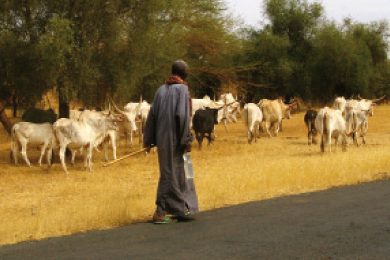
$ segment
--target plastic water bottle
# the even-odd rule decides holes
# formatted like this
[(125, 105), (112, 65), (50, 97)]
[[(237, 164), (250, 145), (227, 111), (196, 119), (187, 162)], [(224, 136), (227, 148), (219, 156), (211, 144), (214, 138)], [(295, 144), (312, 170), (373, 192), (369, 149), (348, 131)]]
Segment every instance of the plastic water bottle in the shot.
[(194, 178), (194, 173), (192, 163), (190, 157), (190, 153), (188, 152), (183, 154), (184, 163), (184, 167), (185, 175), (187, 179), (190, 179)]

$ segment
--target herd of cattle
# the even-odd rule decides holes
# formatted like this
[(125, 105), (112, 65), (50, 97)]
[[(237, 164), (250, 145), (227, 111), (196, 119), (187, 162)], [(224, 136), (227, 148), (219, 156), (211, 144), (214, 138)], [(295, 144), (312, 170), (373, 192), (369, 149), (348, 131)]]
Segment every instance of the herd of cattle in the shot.
[[(72, 157), (71, 162), (73, 166), (76, 152), (82, 152), (84, 156), (84, 167), (92, 171), (92, 151), (102, 144), (105, 154), (105, 160), (108, 161), (108, 145), (112, 147), (113, 159), (116, 160), (116, 149), (119, 145), (121, 136), (126, 136), (126, 146), (133, 146), (133, 136), (138, 130), (140, 149), (142, 145), (142, 135), (148, 113), (151, 105), (142, 100), (138, 103), (128, 103), (123, 110), (119, 109), (115, 103), (110, 101), (109, 109), (105, 111), (85, 110), (70, 110), (69, 118), (58, 118), (52, 109), (42, 110), (33, 108), (25, 111), (22, 117), (22, 121), (14, 125), (11, 132), (11, 156), (17, 165), (19, 150), (28, 167), (31, 163), (27, 157), (27, 147), (38, 147), (42, 150), (38, 162), (41, 166), (43, 155), (47, 155), (47, 162), (50, 168), (54, 148), (59, 148), (59, 156), (64, 171), (68, 173), (65, 161), (65, 152), (67, 148), (71, 151)], [(325, 145), (329, 146), (330, 151), (331, 138), (335, 138), (335, 145), (341, 138), (342, 144), (349, 144), (348, 137), (352, 137), (354, 144), (358, 144), (357, 138), (359, 130), (363, 141), (368, 128), (367, 115), (373, 115), (373, 106), (385, 97), (373, 100), (361, 99), (357, 100), (351, 99), (347, 100), (343, 97), (337, 97), (332, 108), (326, 107), (317, 112), (309, 109), (303, 118), (308, 128), (308, 144), (316, 143), (315, 137), (318, 132), (321, 137), (321, 150), (325, 152)], [(204, 136), (211, 143), (216, 136), (215, 126), (222, 121), (228, 133), (227, 123), (232, 122), (237, 122), (237, 114), (241, 113), (241, 103), (230, 93), (222, 94), (219, 101), (212, 101), (207, 95), (202, 99), (192, 99), (192, 117), (191, 126), (201, 149)], [(258, 103), (250, 103), (244, 104), (241, 116), (245, 125), (248, 136), (248, 142), (251, 143), (254, 137), (255, 143), (263, 123), (268, 136), (271, 137), (271, 128), (276, 137), (282, 125), (282, 119), (290, 119), (292, 108), (298, 103), (294, 101), (287, 104), (278, 99), (273, 100), (263, 99)]]

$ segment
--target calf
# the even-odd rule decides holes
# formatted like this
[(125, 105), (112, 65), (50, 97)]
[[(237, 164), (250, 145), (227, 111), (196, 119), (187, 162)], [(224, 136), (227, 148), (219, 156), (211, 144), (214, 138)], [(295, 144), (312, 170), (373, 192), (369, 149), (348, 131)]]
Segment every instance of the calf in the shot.
[(347, 106), (346, 113), (346, 133), (347, 131), (349, 137), (352, 136), (354, 144), (357, 146), (359, 145), (358, 142), (357, 134), (360, 130), (360, 135), (362, 138), (362, 143), (365, 144), (365, 134), (367, 133), (368, 127), (368, 120), (369, 110), (364, 110), (357, 108), (348, 108)]
[(85, 118), (80, 121), (76, 121), (65, 118), (61, 118), (53, 125), (53, 129), (56, 142), (59, 143), (60, 151), (60, 157), (61, 163), (65, 172), (68, 173), (65, 163), (65, 151), (67, 147), (73, 152), (82, 148), (84, 153), (84, 167), (92, 171), (92, 151), (95, 146), (95, 143), (104, 138), (109, 130), (117, 130), (117, 126), (114, 119), (101, 118), (97, 119)]
[(257, 142), (257, 138), (259, 126), (262, 121), (263, 117), (263, 115), (258, 105), (253, 103), (247, 103), (249, 104), (245, 104), (242, 114), (243, 121), (247, 131), (248, 137), (248, 143), (251, 144), (253, 137), (255, 138), (255, 142)]
[(41, 147), (41, 154), (38, 163), (41, 167), (42, 157), (47, 149), (47, 163), (50, 167), (52, 156), (52, 146), (53, 136), (52, 125), (49, 123), (45, 123), (39, 124), (27, 122), (20, 122), (15, 124), (12, 128), (11, 133), (11, 152), (13, 156), (15, 164), (18, 164), (18, 159), (19, 147), (21, 146), (22, 149), (21, 154), (27, 165), (31, 167), (30, 161), (27, 156), (27, 147)]
[[(209, 142), (208, 144), (209, 144), (214, 140), (211, 136), (211, 132), (213, 131), (214, 127), (214, 125), (218, 124), (218, 109), (214, 108), (207, 108), (204, 110), (197, 110), (194, 115), (192, 120), (193, 122), (193, 128), (199, 145), (199, 149), (203, 148), (202, 147), (202, 142), (204, 137), (206, 136)], [(207, 137), (206, 134), (207, 134), (209, 135)]]
[(329, 147), (329, 152), (331, 152), (331, 138), (334, 137), (335, 141), (336, 150), (337, 148), (338, 141), (341, 137), (343, 145), (348, 146), (348, 140), (346, 135), (346, 131), (345, 121), (340, 110), (335, 110), (328, 108), (330, 107), (325, 107), (319, 111), (317, 116), (315, 120), (315, 126), (321, 137), (321, 151), (324, 152), (325, 150), (325, 146), (328, 145)]
[(317, 135), (317, 131), (315, 127), (315, 119), (318, 113), (317, 112), (317, 111), (312, 110), (308, 110), (305, 115), (304, 117), (304, 121), (308, 129), (308, 145), (315, 144), (317, 143), (315, 139), (316, 135)]

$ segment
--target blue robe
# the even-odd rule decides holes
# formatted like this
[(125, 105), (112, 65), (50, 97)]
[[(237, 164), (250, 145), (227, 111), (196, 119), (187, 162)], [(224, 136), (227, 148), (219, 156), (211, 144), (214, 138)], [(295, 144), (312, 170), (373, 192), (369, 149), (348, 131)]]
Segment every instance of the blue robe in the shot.
[(158, 213), (164, 213), (179, 216), (185, 216), (188, 208), (191, 215), (199, 212), (197, 198), (193, 179), (186, 179), (184, 169), (184, 159), (183, 161), (184, 146), (194, 140), (190, 130), (190, 112), (188, 86), (181, 84), (165, 84), (158, 89), (155, 95), (146, 123), (144, 133), (144, 144), (157, 146), (160, 174), (158, 186), (156, 204)]

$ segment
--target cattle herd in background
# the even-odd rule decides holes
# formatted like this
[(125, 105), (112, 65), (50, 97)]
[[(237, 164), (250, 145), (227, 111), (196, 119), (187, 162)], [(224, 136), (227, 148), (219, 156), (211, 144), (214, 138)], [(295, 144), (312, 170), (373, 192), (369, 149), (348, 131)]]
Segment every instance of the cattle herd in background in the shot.
[[(41, 165), (45, 152), (49, 168), (50, 167), (54, 148), (58, 148), (61, 162), (64, 171), (68, 173), (65, 161), (65, 150), (70, 149), (72, 156), (71, 162), (73, 166), (77, 151), (84, 154), (84, 168), (92, 170), (92, 154), (101, 144), (105, 153), (105, 160), (108, 160), (108, 146), (112, 147), (113, 159), (116, 160), (116, 149), (120, 142), (120, 137), (124, 135), (126, 147), (133, 147), (133, 135), (138, 131), (140, 148), (142, 148), (142, 134), (151, 105), (141, 99), (139, 103), (129, 103), (121, 110), (113, 101), (109, 100), (109, 109), (105, 111), (87, 110), (71, 110), (69, 118), (62, 118), (57, 120), (57, 116), (52, 109), (46, 111), (34, 108), (25, 111), (22, 117), (22, 121), (14, 125), (11, 132), (11, 157), (17, 165), (19, 151), (27, 165), (31, 165), (27, 155), (27, 147), (39, 147), (41, 152), (38, 164)], [(201, 99), (192, 99), (192, 118), (191, 125), (201, 150), (203, 138), (207, 137), (209, 145), (217, 135), (214, 127), (222, 121), (227, 133), (229, 122), (237, 122), (237, 114), (241, 113), (241, 105), (243, 108), (241, 116), (247, 132), (249, 144), (259, 137), (259, 130), (264, 129), (269, 137), (273, 136), (270, 132), (273, 128), (273, 135), (277, 137), (282, 125), (282, 120), (291, 118), (291, 110), (298, 104), (294, 100), (288, 104), (279, 99), (271, 100), (263, 99), (256, 103), (241, 104), (231, 93), (221, 95), (219, 101), (213, 101), (207, 96)], [(343, 97), (339, 97), (334, 100), (333, 108), (325, 107), (318, 111), (308, 110), (303, 118), (308, 130), (308, 144), (316, 144), (316, 136), (319, 132), (321, 143), (321, 150), (325, 151), (327, 145), (331, 152), (331, 139), (334, 138), (336, 147), (339, 141), (347, 147), (350, 137), (357, 146), (359, 133), (364, 144), (368, 126), (368, 115), (373, 116), (373, 106), (384, 98), (369, 100), (361, 98), (347, 100)]]

